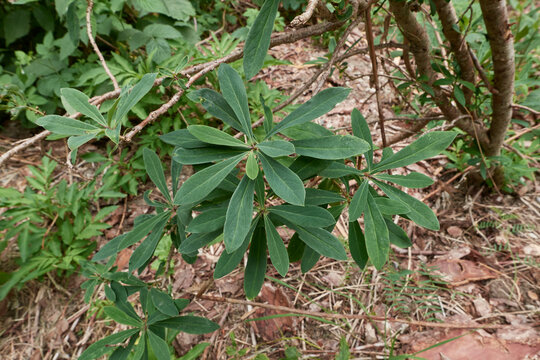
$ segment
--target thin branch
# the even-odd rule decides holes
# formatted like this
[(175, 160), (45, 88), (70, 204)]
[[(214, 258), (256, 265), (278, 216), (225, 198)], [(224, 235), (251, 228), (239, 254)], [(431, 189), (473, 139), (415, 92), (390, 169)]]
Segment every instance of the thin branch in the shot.
[(290, 22), (290, 26), (293, 27), (298, 27), (305, 24), (306, 23), (310, 20), (319, 2), (319, 0), (308, 0), (308, 5), (307, 3), (306, 9), (303, 13), (297, 16)]
[(88, 37), (94, 51), (97, 55), (104, 70), (111, 80), (113, 84), (115, 90), (119, 90), (119, 86), (117, 80), (111, 72), (107, 65), (105, 60), (96, 43), (92, 35), (91, 18), (92, 10), (94, 5), (93, 0), (87, 0), (86, 20), (87, 32)]

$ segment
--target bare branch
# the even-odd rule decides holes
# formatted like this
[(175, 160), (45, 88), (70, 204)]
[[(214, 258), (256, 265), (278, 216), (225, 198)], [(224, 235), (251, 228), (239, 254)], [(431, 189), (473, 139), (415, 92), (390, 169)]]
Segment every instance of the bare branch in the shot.
[(92, 10), (94, 5), (93, 0), (87, 0), (88, 5), (86, 12), (86, 20), (87, 34), (94, 51), (97, 55), (100, 61), (102, 66), (112, 82), (115, 90), (119, 90), (119, 86), (117, 80), (111, 72), (107, 65), (105, 60), (96, 43), (92, 35), (91, 18)]
[(309, 21), (313, 15), (314, 11), (316, 8), (319, 2), (319, 0), (308, 0), (308, 3), (305, 12), (297, 16), (290, 22), (290, 26), (293, 27), (297, 27), (303, 25)]

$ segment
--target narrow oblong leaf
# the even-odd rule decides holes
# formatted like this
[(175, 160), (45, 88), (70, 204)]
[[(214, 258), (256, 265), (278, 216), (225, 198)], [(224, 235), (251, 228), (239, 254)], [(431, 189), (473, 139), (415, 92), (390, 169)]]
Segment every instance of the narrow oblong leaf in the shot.
[(163, 230), (167, 222), (168, 218), (165, 218), (152, 229), (152, 233), (138, 246), (132, 254), (129, 261), (129, 273), (137, 269), (138, 269), (146, 263), (153, 255), (158, 243), (161, 239), (163, 234)]
[(379, 270), (383, 267), (387, 260), (390, 246), (388, 229), (382, 215), (378, 209), (373, 197), (368, 193), (367, 200), (367, 204), (364, 216), (365, 240), (367, 252), (375, 268)]
[(124, 342), (125, 340), (138, 333), (140, 329), (129, 329), (113, 334), (102, 339), (90, 345), (81, 355), (77, 360), (93, 360), (98, 358), (106, 354), (115, 348), (110, 346)]
[(199, 140), (195, 137), (186, 129), (181, 129), (165, 134), (161, 135), (159, 138), (166, 143), (183, 148), (188, 149), (192, 149), (203, 148), (208, 146), (208, 144)]
[(246, 163), (246, 173), (248, 177), (252, 180), (256, 180), (259, 170), (259, 168), (257, 158), (254, 152), (250, 150)]
[(337, 161), (333, 161), (319, 173), (320, 176), (328, 178), (338, 178), (346, 176), (354, 175), (358, 175), (363, 176), (362, 171), (350, 166), (346, 165), (342, 162)]
[(266, 139), (288, 128), (311, 121), (327, 113), (348, 96), (351, 89), (339, 87), (333, 87), (321, 91), (305, 103), (292, 112), (280, 122), (267, 134)]
[(152, 181), (169, 202), (171, 201), (171, 197), (169, 192), (162, 165), (160, 160), (156, 153), (148, 148), (143, 148), (143, 159), (146, 171)]
[(93, 125), (77, 120), (57, 115), (46, 115), (46, 116), (39, 118), (36, 123), (54, 134), (70, 136), (73, 135), (86, 135), (90, 131), (95, 131), (100, 129)]
[(275, 140), (273, 141), (266, 141), (262, 142), (257, 145), (258, 149), (267, 155), (271, 157), (278, 157), (292, 155), (295, 151), (295, 146), (290, 142), (282, 140)]
[(296, 230), (301, 240), (314, 250), (320, 254), (337, 260), (346, 260), (347, 256), (344, 247), (337, 238), (329, 232), (320, 228), (310, 228), (295, 225), (291, 227)]
[(246, 144), (230, 135), (218, 129), (211, 127), (203, 125), (190, 125), (187, 129), (192, 135), (201, 141), (211, 144), (217, 145), (228, 146), (232, 147), (249, 148)]
[(367, 204), (367, 198), (369, 191), (369, 182), (366, 180), (364, 180), (356, 191), (353, 197), (349, 206), (349, 221), (351, 222), (356, 220), (361, 217), (366, 208)]
[(205, 233), (210, 232), (221, 229), (225, 222), (225, 217), (227, 209), (224, 207), (220, 207), (218, 208), (210, 209), (203, 212), (194, 218), (189, 224), (186, 231), (192, 233)]
[(412, 172), (406, 175), (392, 175), (383, 173), (374, 175), (377, 179), (388, 181), (401, 186), (409, 188), (424, 188), (433, 184), (434, 182), (431, 178), (423, 174), (416, 172)]
[(178, 310), (176, 306), (174, 301), (170, 295), (156, 289), (152, 288), (150, 291), (150, 298), (157, 310), (166, 315), (173, 317), (178, 315)]
[(220, 93), (210, 89), (200, 89), (189, 93), (188, 97), (194, 102), (198, 99), (202, 99), (202, 106), (212, 115), (220, 119), (226, 124), (239, 131), (242, 131), (242, 126), (238, 120), (234, 111)]
[(277, 196), (292, 204), (301, 206), (304, 204), (305, 196), (305, 191), (303, 183), (297, 175), (288, 168), (278, 162), (270, 157), (265, 156), (264, 154), (260, 154), (260, 160), (268, 183)]
[(139, 320), (135, 319), (127, 314), (125, 312), (114, 306), (107, 306), (103, 308), (106, 315), (112, 319), (116, 322), (126, 325), (134, 327), (141, 327), (143, 321)]
[(390, 169), (406, 166), (437, 155), (449, 146), (457, 135), (455, 132), (434, 131), (424, 135), (400, 151), (384, 159), (372, 168), (372, 172), (379, 172)]
[(183, 254), (192, 254), (196, 252), (201, 248), (205, 246), (217, 238), (222, 232), (220, 231), (214, 231), (207, 233), (201, 233), (193, 234), (188, 237), (184, 240), (182, 242), (179, 247), (178, 251)]
[(326, 137), (313, 139), (308, 139), (292, 141), (296, 153), (299, 155), (307, 156), (320, 159), (331, 160), (338, 160), (362, 154), (369, 150), (370, 148), (369, 144), (360, 138), (348, 135), (343, 136), (339, 135), (335, 135)]
[(122, 119), (126, 116), (131, 109), (152, 89), (157, 73), (150, 73), (144, 75), (139, 82), (130, 89), (126, 91), (121, 94), (117, 109), (115, 113), (113, 118), (114, 120), (112, 126), (113, 127)]
[(251, 119), (249, 110), (247, 94), (242, 80), (240, 76), (230, 65), (223, 63), (218, 67), (218, 75), (221, 91), (227, 102), (233, 110), (242, 127), (242, 131), (251, 138), (253, 138), (253, 133), (251, 127)]
[(364, 269), (367, 263), (369, 258), (366, 247), (366, 243), (364, 235), (358, 222), (356, 220), (349, 223), (349, 239), (348, 237), (349, 244), (349, 249), (352, 257), (360, 269)]
[(354, 136), (364, 140), (369, 144), (370, 148), (365, 154), (368, 169), (372, 168), (373, 160), (373, 142), (369, 127), (366, 120), (362, 114), (356, 108), (352, 110), (351, 119), (351, 123)]
[(224, 241), (227, 253), (231, 253), (238, 249), (242, 244), (249, 230), (252, 218), (253, 212), (254, 188), (255, 182), (248, 177), (244, 176), (231, 198), (227, 209), (224, 227)]
[(268, 216), (264, 216), (264, 220), (266, 237), (267, 244), (271, 261), (273, 265), (281, 276), (285, 276), (287, 274), (289, 266), (289, 259), (288, 255), (287, 250), (282, 239), (274, 225)]
[(196, 334), (196, 335), (209, 333), (219, 329), (219, 325), (214, 322), (202, 317), (195, 316), (189, 315), (184, 316), (180, 316), (160, 321), (155, 323), (155, 325), (184, 332), (191, 334)]
[(303, 252), (301, 260), (301, 270), (304, 275), (306, 273), (314, 267), (320, 258), (321, 255), (310, 247), (306, 245)]
[(74, 150), (77, 149), (84, 144), (93, 139), (96, 137), (96, 134), (85, 134), (87, 135), (70, 136), (68, 140), (68, 146), (70, 150)]
[(84, 115), (89, 117), (95, 121), (99, 124), (103, 126), (107, 126), (107, 122), (96, 106), (89, 103), (89, 98), (83, 93), (78, 90), (69, 88), (64, 88), (60, 90), (62, 103), (66, 109), (71, 108), (76, 111)]
[(407, 205), (400, 201), (393, 200), (389, 198), (385, 197), (376, 197), (375, 202), (381, 213), (385, 215), (391, 215), (406, 214), (411, 211)]
[(435, 231), (440, 229), (440, 225), (436, 216), (432, 210), (427, 205), (415, 198), (394, 187), (379, 181), (375, 180), (375, 182), (380, 189), (391, 199), (404, 203), (411, 210), (405, 215), (418, 225)]
[(219, 185), (223, 180), (241, 160), (244, 155), (242, 154), (208, 167), (194, 174), (185, 181), (178, 191), (173, 202), (175, 205), (190, 204), (200, 201)]
[(262, 227), (258, 227), (254, 232), (248, 256), (248, 259), (244, 275), (244, 290), (247, 298), (252, 299), (256, 297), (260, 291), (263, 284), (267, 266), (266, 247), (266, 241), (264, 229)]
[(154, 355), (155, 355), (157, 360), (170, 360), (171, 356), (169, 352), (169, 347), (166, 341), (156, 334), (151, 330), (147, 331), (148, 338), (148, 342), (150, 347), (153, 351)]
[(274, 124), (273, 119), (273, 115), (272, 111), (269, 106), (267, 106), (262, 95), (260, 95), (261, 104), (262, 104), (264, 112), (264, 116), (263, 127), (266, 134), (268, 134), (272, 129)]
[(345, 200), (342, 196), (334, 192), (320, 189), (312, 188), (306, 188), (306, 194), (305, 205), (322, 205), (334, 203), (341, 202)]
[(277, 215), (286, 220), (298, 225), (306, 227), (320, 227), (322, 228), (334, 225), (335, 223), (334, 217), (325, 209), (321, 207), (309, 205), (303, 206), (289, 205), (286, 204), (282, 205), (274, 206), (267, 209), (270, 213)]
[(413, 245), (406, 232), (399, 226), (392, 221), (391, 219), (385, 218), (385, 221), (389, 231), (389, 237), (390, 243), (394, 244), (400, 248), (407, 248)]
[(266, 0), (263, 4), (248, 34), (244, 48), (244, 62), (243, 60), (244, 71), (247, 79), (249, 79), (259, 72), (262, 67), (268, 50), (270, 45), (270, 38), (278, 10), (278, 7), (280, 0)]
[(210, 147), (191, 149), (189, 149), (178, 147), (173, 151), (173, 160), (178, 163), (186, 165), (191, 165), (208, 163), (226, 159), (245, 153), (245, 150), (238, 150), (225, 147)]

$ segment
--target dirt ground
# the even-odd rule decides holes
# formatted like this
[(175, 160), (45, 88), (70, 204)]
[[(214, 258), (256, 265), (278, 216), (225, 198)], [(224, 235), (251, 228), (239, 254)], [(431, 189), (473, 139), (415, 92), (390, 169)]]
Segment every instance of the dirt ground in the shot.
[[(292, 264), (287, 278), (282, 278), (270, 267), (264, 289), (255, 302), (300, 309), (314, 313), (334, 314), (325, 321), (307, 316), (290, 316), (258, 321), (247, 320), (279, 313), (273, 309), (257, 307), (243, 302), (243, 269), (239, 268), (223, 279), (212, 281), (213, 268), (224, 247), (220, 244), (204, 248), (195, 264), (189, 266), (178, 256), (174, 256), (175, 272), (171, 280), (174, 297), (192, 297), (203, 287), (207, 287), (203, 297), (194, 299), (187, 309), (220, 323), (221, 330), (202, 336), (180, 334), (173, 343), (179, 357), (200, 341), (211, 343), (201, 359), (247, 359), (263, 353), (271, 359), (284, 358), (286, 347), (295, 347), (303, 355), (299, 358), (334, 359), (341, 337), (346, 339), (353, 359), (387, 358), (391, 354), (415, 353), (449, 339), (456, 339), (416, 355), (429, 359), (537, 359), (540, 351), (539, 321), (540, 275), (540, 188), (537, 182), (530, 182), (516, 195), (496, 194), (483, 187), (468, 185), (466, 175), (446, 168), (446, 158), (440, 156), (408, 167), (408, 171), (417, 171), (438, 179), (431, 187), (409, 193), (425, 201), (437, 212), (441, 225), (440, 232), (430, 231), (402, 222), (414, 244), (408, 251), (395, 248), (383, 272), (370, 267), (361, 272), (352, 261), (340, 262), (324, 258), (307, 274), (302, 274), (298, 263)], [(31, 282), (0, 303), (0, 359), (75, 359), (89, 344), (122, 327), (104, 319), (97, 313), (98, 305), (85, 305), (79, 285), (85, 280), (76, 275), (66, 279), (53, 276)], [(350, 130), (350, 113), (355, 107), (360, 110), (371, 125), (375, 142), (380, 144), (377, 107), (369, 81), (371, 66), (367, 54), (349, 58), (346, 75), (334, 74), (330, 82), (335, 86), (345, 86), (353, 89), (348, 99), (318, 121), (329, 128), (344, 131)], [(290, 94), (316, 71), (316, 67), (303, 65), (325, 53), (307, 41), (273, 48), (270, 53), (277, 58), (291, 61), (292, 65), (275, 66), (264, 70), (260, 76), (271, 87)], [(27, 149), (0, 169), (0, 185), (24, 188), (27, 164), (39, 163), (40, 149)], [(383, 88), (383, 107), (386, 119), (396, 117), (392, 110), (400, 101), (388, 86)], [(129, 198), (125, 226), (129, 227), (144, 205), (141, 199)], [(341, 238), (347, 238), (347, 218), (341, 217), (334, 232)], [(387, 130), (390, 135), (409, 125), (389, 120)], [(7, 148), (14, 140), (4, 134), (0, 138), (0, 145)], [(2, 263), (9, 261), (9, 249), (0, 254)], [(351, 35), (350, 44), (363, 35), (358, 32)], [(214, 301), (218, 299), (238, 299), (239, 303)], [(311, 96), (307, 91), (299, 103)], [(63, 145), (56, 143), (60, 154)], [(427, 326), (426, 321), (438, 324)], [(403, 146), (408, 140), (395, 146)]]

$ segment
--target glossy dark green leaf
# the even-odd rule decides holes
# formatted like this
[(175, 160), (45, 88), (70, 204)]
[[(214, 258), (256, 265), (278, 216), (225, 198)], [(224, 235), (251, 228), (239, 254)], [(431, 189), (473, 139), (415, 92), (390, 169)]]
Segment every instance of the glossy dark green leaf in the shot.
[(251, 180), (255, 180), (257, 177), (259, 171), (259, 167), (257, 158), (254, 152), (250, 150), (246, 163), (246, 174)]
[(424, 188), (433, 184), (434, 182), (431, 178), (423, 174), (416, 172), (412, 172), (407, 175), (393, 175), (381, 173), (374, 176), (378, 179), (387, 181), (402, 186), (409, 188)]
[(372, 172), (379, 172), (390, 169), (406, 166), (437, 155), (447, 148), (452, 142), (457, 134), (454, 132), (434, 131), (424, 135), (400, 151), (384, 159), (373, 167)]
[(245, 150), (238, 150), (227, 147), (209, 147), (192, 149), (188, 149), (177, 147), (173, 153), (173, 160), (181, 164), (190, 165), (201, 164), (223, 160), (245, 153)]
[(265, 0), (248, 34), (244, 48), (244, 62), (243, 60), (244, 71), (247, 79), (249, 79), (259, 72), (262, 67), (268, 50), (270, 45), (270, 38), (277, 14), (278, 7), (280, 0)]
[(343, 136), (339, 135), (334, 135), (326, 137), (311, 139), (298, 140), (291, 142), (294, 146), (295, 152), (299, 155), (307, 156), (320, 159), (331, 160), (338, 160), (362, 154), (369, 150), (370, 148), (368, 143), (360, 138), (348, 135)]
[(285, 204), (271, 207), (267, 209), (270, 213), (280, 216), (280, 217), (297, 225), (305, 227), (319, 227), (323, 228), (329, 226), (334, 225), (335, 221), (332, 215), (325, 209), (321, 207), (309, 205), (303, 206), (289, 205)]
[(417, 199), (392, 186), (378, 181), (374, 181), (388, 197), (393, 200), (400, 201), (410, 208), (410, 212), (407, 213), (407, 217), (418, 225), (431, 230), (440, 230), (440, 225), (436, 216), (432, 210), (428, 206)]
[(345, 199), (337, 193), (330, 191), (320, 189), (310, 188), (306, 188), (306, 194), (305, 205), (322, 205), (344, 201)]
[(363, 172), (353, 167), (344, 164), (344, 163), (337, 161), (333, 161), (325, 168), (318, 174), (321, 176), (327, 178), (339, 178), (352, 175), (358, 175), (363, 176)]
[(304, 242), (299, 238), (298, 233), (294, 233), (290, 240), (289, 239), (289, 243), (287, 247), (287, 251), (290, 263), (292, 262), (296, 262), (301, 260), (304, 250), (306, 246)]
[(305, 198), (305, 191), (303, 183), (297, 175), (288, 168), (273, 159), (262, 154), (260, 154), (260, 159), (266, 179), (268, 183), (277, 196), (290, 203), (296, 205), (303, 205)]
[(106, 315), (110, 318), (114, 320), (115, 322), (133, 327), (142, 327), (142, 321), (135, 319), (127, 314), (125, 312), (114, 306), (107, 306), (103, 308)]
[(86, 135), (90, 131), (94, 131), (100, 129), (93, 125), (77, 120), (70, 118), (57, 115), (46, 115), (46, 116), (39, 118), (36, 123), (46, 129), (55, 134), (68, 136), (73, 135)]
[(254, 231), (259, 221), (258, 215), (255, 219), (253, 219), (247, 235), (244, 240), (241, 247), (234, 252), (230, 254), (225, 251), (223, 251), (216, 265), (214, 272), (214, 279), (218, 279), (228, 274), (234, 270), (242, 260), (243, 256), (249, 245)]
[(132, 254), (129, 261), (129, 273), (137, 269), (138, 269), (146, 263), (153, 255), (158, 243), (161, 239), (163, 234), (163, 230), (167, 222), (168, 218), (165, 218), (160, 222), (155, 225), (150, 234), (135, 250)]
[(367, 204), (367, 198), (369, 191), (369, 184), (367, 180), (364, 180), (356, 191), (353, 197), (349, 206), (349, 221), (354, 221), (361, 217), (366, 208)]
[[(214, 231), (206, 233), (201, 233), (193, 234), (186, 238), (180, 245), (178, 249), (180, 253), (185, 254), (192, 254), (197, 252), (201, 248), (205, 246), (210, 243), (218, 237), (223, 231), (219, 230), (218, 231)], [(224, 223), (224, 216), (223, 221)]]
[(114, 115), (113, 127), (128, 114), (129, 111), (152, 89), (157, 73), (150, 73), (144, 75), (139, 82), (130, 89), (122, 92), (118, 106), (116, 111)]
[(267, 134), (266, 139), (288, 128), (311, 121), (327, 113), (348, 96), (350, 89), (338, 87), (333, 87), (321, 91), (305, 103), (303, 104), (287, 116), (273, 128), (271, 132)]
[(78, 90), (69, 88), (64, 88), (60, 90), (62, 102), (67, 111), (70, 108), (77, 112), (89, 117), (95, 121), (99, 124), (103, 126), (107, 126), (107, 122), (96, 106), (89, 103), (89, 98), (83, 93)]
[(264, 282), (267, 266), (266, 245), (266, 241), (264, 228), (258, 227), (254, 232), (249, 251), (247, 265), (244, 274), (244, 290), (247, 298), (252, 299), (256, 297), (260, 291)]
[(320, 258), (321, 255), (310, 247), (306, 245), (303, 252), (301, 260), (301, 269), (302, 273), (306, 273), (314, 267)]
[(91, 360), (96, 359), (106, 354), (114, 349), (114, 347), (109, 346), (112, 345), (118, 344), (123, 342), (130, 337), (138, 333), (140, 329), (129, 329), (108, 336), (90, 345), (81, 355), (77, 360)]
[(272, 141), (265, 141), (257, 145), (260, 151), (271, 157), (277, 157), (292, 155), (295, 151), (294, 145), (290, 142), (282, 140), (276, 140)]
[(248, 177), (244, 176), (231, 198), (227, 209), (224, 227), (224, 241), (227, 253), (231, 253), (238, 249), (242, 244), (248, 232), (252, 220), (253, 212), (254, 188), (255, 182)]
[(407, 248), (413, 245), (406, 232), (402, 228), (396, 224), (390, 219), (384, 218), (389, 231), (389, 235), (390, 243), (394, 244), (400, 248)]
[(205, 197), (220, 184), (223, 180), (241, 160), (244, 155), (242, 154), (208, 167), (194, 174), (185, 181), (178, 191), (174, 199), (174, 205), (190, 204), (195, 203), (201, 200)]
[(202, 99), (202, 106), (212, 115), (220, 119), (226, 124), (239, 131), (242, 131), (242, 127), (233, 110), (221, 94), (211, 89), (200, 89), (190, 93), (188, 96), (191, 100), (196, 101), (198, 99)]
[(242, 131), (247, 135), (252, 138), (253, 134), (251, 127), (251, 119), (249, 110), (247, 94), (242, 80), (240, 76), (230, 65), (223, 63), (218, 67), (218, 75), (221, 91), (227, 102), (233, 110), (242, 127)]
[(180, 316), (173, 318), (171, 318), (157, 322), (155, 325), (171, 329), (177, 330), (191, 334), (204, 334), (212, 332), (219, 329), (219, 325), (214, 322), (204, 318), (196, 316), (187, 315), (185, 316)]
[(195, 137), (186, 129), (180, 129), (160, 136), (159, 138), (164, 142), (172, 145), (181, 147), (186, 149), (190, 149), (203, 148), (208, 147), (208, 144), (199, 140)]
[(409, 207), (400, 201), (393, 200), (389, 198), (383, 197), (376, 197), (375, 202), (381, 213), (385, 215), (389, 215), (406, 214), (411, 211)]
[(351, 123), (354, 136), (355, 136), (366, 141), (371, 148), (365, 154), (368, 169), (372, 168), (373, 160), (373, 142), (369, 127), (363, 115), (356, 108), (352, 110), (351, 119)]
[(156, 153), (148, 148), (143, 148), (143, 159), (146, 171), (152, 181), (169, 202), (171, 201), (171, 197), (169, 192), (162, 165), (160, 160)]
[(298, 156), (294, 161), (289, 167), (290, 170), (297, 174), (302, 181), (318, 175), (334, 161), (317, 159), (303, 156)]
[(274, 125), (273, 119), (273, 115), (272, 111), (269, 106), (267, 106), (262, 95), (260, 95), (261, 104), (262, 104), (264, 112), (264, 116), (263, 127), (266, 134), (268, 134), (272, 129)]
[(289, 259), (288, 255), (287, 250), (282, 239), (274, 225), (268, 216), (264, 216), (265, 231), (266, 235), (266, 240), (268, 248), (271, 261), (273, 265), (281, 276), (285, 276), (287, 274), (289, 266)]
[(157, 360), (170, 360), (171, 356), (169, 352), (169, 348), (167, 342), (151, 330), (147, 331), (148, 337), (148, 341), (149, 345), (153, 352)]
[(344, 247), (337, 238), (329, 232), (320, 228), (315, 228), (303, 227), (295, 225), (293, 229), (297, 231), (300, 238), (308, 246), (320, 254), (337, 260), (346, 260), (347, 256)]
[(367, 199), (367, 205), (364, 216), (365, 239), (367, 252), (372, 262), (376, 269), (381, 270), (387, 260), (390, 246), (388, 229), (382, 215), (378, 209), (374, 199), (369, 193)]
[(364, 235), (357, 220), (349, 223), (349, 239), (348, 237), (349, 245), (349, 249), (352, 257), (360, 269), (364, 269), (367, 263), (369, 258), (366, 247), (366, 243)]
[(220, 207), (218, 208), (210, 209), (203, 212), (194, 218), (189, 224), (186, 230), (187, 232), (196, 233), (206, 233), (221, 229), (225, 222), (225, 217), (227, 209), (224, 207)]
[(195, 137), (201, 141), (211, 144), (224, 146), (237, 147), (249, 149), (249, 147), (245, 143), (222, 131), (218, 129), (209, 126), (201, 125), (190, 125), (187, 130)]
[(172, 297), (168, 294), (158, 290), (154, 288), (150, 288), (150, 297), (154, 306), (155, 306), (157, 310), (166, 315), (173, 317), (178, 315), (178, 310)]
[(295, 140), (310, 139), (321, 137), (331, 136), (335, 134), (325, 127), (314, 122), (307, 122), (292, 126), (279, 132), (284, 135), (288, 138)]

